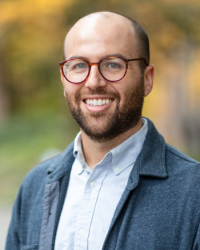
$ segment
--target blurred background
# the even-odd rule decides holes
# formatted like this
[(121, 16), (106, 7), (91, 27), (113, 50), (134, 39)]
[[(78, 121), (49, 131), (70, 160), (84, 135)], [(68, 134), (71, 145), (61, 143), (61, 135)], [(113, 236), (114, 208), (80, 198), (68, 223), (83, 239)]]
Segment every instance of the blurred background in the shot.
[(144, 108), (144, 115), (152, 119), (158, 129), (164, 136), (166, 141), (195, 159), (200, 160), (200, 69), (200, 0), (194, 0), (139, 0), (103, 0), (99, 1), (85, 0), (0, 0), (0, 207), (4, 209), (11, 206), (20, 184), (26, 173), (40, 161), (66, 148), (73, 139), (78, 131), (78, 127), (71, 117), (65, 103), (59, 72), (59, 62), (62, 61), (63, 41), (68, 29), (81, 17), (92, 12), (104, 10), (115, 11), (133, 18), (143, 26), (149, 35), (151, 47), (151, 61), (155, 66), (156, 72), (153, 92), (146, 98)]

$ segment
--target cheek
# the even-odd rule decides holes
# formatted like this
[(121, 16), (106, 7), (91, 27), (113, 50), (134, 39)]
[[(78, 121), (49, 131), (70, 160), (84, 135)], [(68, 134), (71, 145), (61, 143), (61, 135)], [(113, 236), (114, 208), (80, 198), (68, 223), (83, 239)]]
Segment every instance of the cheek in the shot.
[(141, 73), (139, 69), (137, 71), (133, 69), (130, 69), (127, 73), (123, 80), (119, 82), (121, 82), (121, 85), (120, 83), (119, 87), (122, 92), (126, 92), (128, 91), (132, 92), (136, 87), (141, 85), (142, 83), (143, 82), (144, 84), (144, 80), (142, 78), (142, 77)]
[(133, 91), (135, 85), (134, 84), (132, 79), (123, 79), (123, 80), (118, 82), (117, 85), (118, 86), (115, 86), (116, 91), (119, 93), (120, 97), (120, 102), (123, 106), (123, 104), (126, 100), (126, 98), (127, 94), (128, 94)]
[(64, 89), (64, 93), (65, 99), (67, 96), (71, 96), (71, 91), (69, 87), (67, 87), (69, 86), (65, 84), (66, 85), (63, 85)]
[(77, 95), (78, 92), (79, 94), (80, 90), (80, 86), (75, 84), (70, 83), (66, 81), (63, 83), (64, 91), (65, 96), (66, 94), (71, 96), (72, 97)]
[(70, 83), (65, 80), (63, 83), (64, 90), (67, 92), (71, 92), (72, 85), (71, 87), (70, 84)]

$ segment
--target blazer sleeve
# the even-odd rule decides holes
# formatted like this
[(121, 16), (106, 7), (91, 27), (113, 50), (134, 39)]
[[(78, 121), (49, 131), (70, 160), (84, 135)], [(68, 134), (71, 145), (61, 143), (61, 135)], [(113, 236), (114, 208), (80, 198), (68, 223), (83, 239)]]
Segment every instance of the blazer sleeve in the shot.
[(21, 192), (22, 194), (21, 187), (14, 203), (12, 215), (12, 217), (9, 228), (7, 236), (6, 245), (5, 250), (20, 250), (20, 229), (21, 227), (20, 222), (21, 198)]
[(197, 232), (194, 243), (192, 250), (200, 250), (200, 221), (199, 224)]

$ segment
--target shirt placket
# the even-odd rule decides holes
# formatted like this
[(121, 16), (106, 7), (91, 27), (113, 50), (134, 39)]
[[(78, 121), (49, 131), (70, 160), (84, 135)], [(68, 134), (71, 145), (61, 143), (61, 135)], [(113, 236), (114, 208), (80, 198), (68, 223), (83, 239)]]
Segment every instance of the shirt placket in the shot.
[(104, 179), (110, 166), (109, 162), (111, 162), (111, 157), (107, 157), (109, 158), (105, 161), (107, 162), (106, 167), (104, 165), (103, 172), (100, 165), (94, 169), (86, 184), (84, 192), (84, 194), (81, 206), (79, 212), (77, 220), (77, 224), (75, 236), (74, 246), (74, 250), (79, 250), (88, 249), (88, 241), (90, 230), (91, 225), (94, 212), (99, 193), (101, 188), (102, 182)]

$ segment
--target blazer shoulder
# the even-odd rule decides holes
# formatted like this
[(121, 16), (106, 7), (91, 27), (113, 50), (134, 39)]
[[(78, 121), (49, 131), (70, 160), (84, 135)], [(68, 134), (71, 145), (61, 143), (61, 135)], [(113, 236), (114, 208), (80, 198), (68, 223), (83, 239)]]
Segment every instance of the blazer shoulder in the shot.
[(200, 162), (199, 162), (196, 160), (186, 155), (177, 149), (172, 146), (168, 144), (166, 144), (166, 149), (168, 157), (173, 157), (178, 159), (189, 163), (193, 163), (199, 165), (200, 167)]
[(44, 180), (51, 171), (54, 170), (60, 166), (64, 162), (65, 162), (66, 157), (72, 157), (72, 153), (73, 143), (71, 145), (66, 148), (63, 152), (58, 155), (44, 161), (35, 166), (25, 177), (22, 183), (22, 185), (31, 184), (29, 183), (38, 182), (43, 182)]

